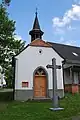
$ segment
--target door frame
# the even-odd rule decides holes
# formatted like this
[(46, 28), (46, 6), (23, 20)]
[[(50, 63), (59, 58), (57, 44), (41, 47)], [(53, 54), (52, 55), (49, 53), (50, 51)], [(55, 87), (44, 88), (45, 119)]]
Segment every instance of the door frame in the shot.
[(44, 67), (40, 66), (36, 68), (33, 73), (33, 98), (37, 98), (34, 96), (34, 86), (35, 82), (34, 84), (35, 75), (36, 71), (40, 68), (41, 68), (45, 71), (46, 77), (46, 99), (48, 96), (48, 74)]

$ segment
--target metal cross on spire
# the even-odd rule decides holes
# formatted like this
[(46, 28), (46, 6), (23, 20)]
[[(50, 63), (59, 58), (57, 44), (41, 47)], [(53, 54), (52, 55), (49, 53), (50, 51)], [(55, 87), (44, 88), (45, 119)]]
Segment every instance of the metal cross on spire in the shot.
[(38, 11), (37, 13), (38, 9), (36, 6), (36, 12), (35, 13), (37, 17)]

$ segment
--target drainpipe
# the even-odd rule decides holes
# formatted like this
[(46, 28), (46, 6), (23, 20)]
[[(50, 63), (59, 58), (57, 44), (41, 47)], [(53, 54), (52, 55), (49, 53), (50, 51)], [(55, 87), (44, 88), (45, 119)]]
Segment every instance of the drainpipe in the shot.
[(15, 69), (16, 65), (15, 67), (16, 63), (16, 60), (14, 56), (12, 58), (12, 63), (13, 75), (12, 87), (13, 89), (13, 99), (14, 101), (15, 89)]
[(64, 80), (64, 67), (63, 67), (66, 61), (65, 59), (63, 62), (62, 60), (62, 64), (63, 74), (63, 85), (65, 85)]

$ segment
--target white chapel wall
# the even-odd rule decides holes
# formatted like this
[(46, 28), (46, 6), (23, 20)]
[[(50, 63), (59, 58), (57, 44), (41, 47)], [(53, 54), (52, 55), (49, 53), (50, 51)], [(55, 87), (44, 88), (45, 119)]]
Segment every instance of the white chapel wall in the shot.
[[(21, 53), (17, 56), (16, 57), (17, 61), (16, 59), (16, 73), (15, 78), (16, 76), (15, 81), (16, 83), (15, 88), (18, 89), (32, 89), (33, 87), (33, 73), (36, 68), (40, 66), (44, 67), (48, 73), (48, 88), (51, 89), (52, 89), (52, 73), (51, 69), (47, 69), (46, 66), (47, 64), (51, 64), (52, 62), (52, 58), (55, 57), (56, 59), (57, 66), (58, 65), (62, 65), (62, 63), (63, 59), (51, 48), (43, 47), (36, 47), (30, 46), (27, 48)], [(62, 69), (58, 69), (60, 70), (57, 70), (57, 85), (58, 89), (63, 89), (63, 74)], [(22, 81), (26, 81), (29, 82), (29, 87), (27, 88), (22, 88)], [(42, 54), (39, 54), (39, 50), (42, 49)]]

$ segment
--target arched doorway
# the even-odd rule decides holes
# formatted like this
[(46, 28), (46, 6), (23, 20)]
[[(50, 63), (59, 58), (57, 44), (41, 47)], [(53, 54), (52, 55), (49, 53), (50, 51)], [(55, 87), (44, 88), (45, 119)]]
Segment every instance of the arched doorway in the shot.
[(34, 97), (37, 97), (42, 98), (47, 97), (47, 73), (44, 68), (40, 67), (38, 68), (34, 71), (34, 78), (33, 82), (34, 90), (33, 88), (34, 92)]

